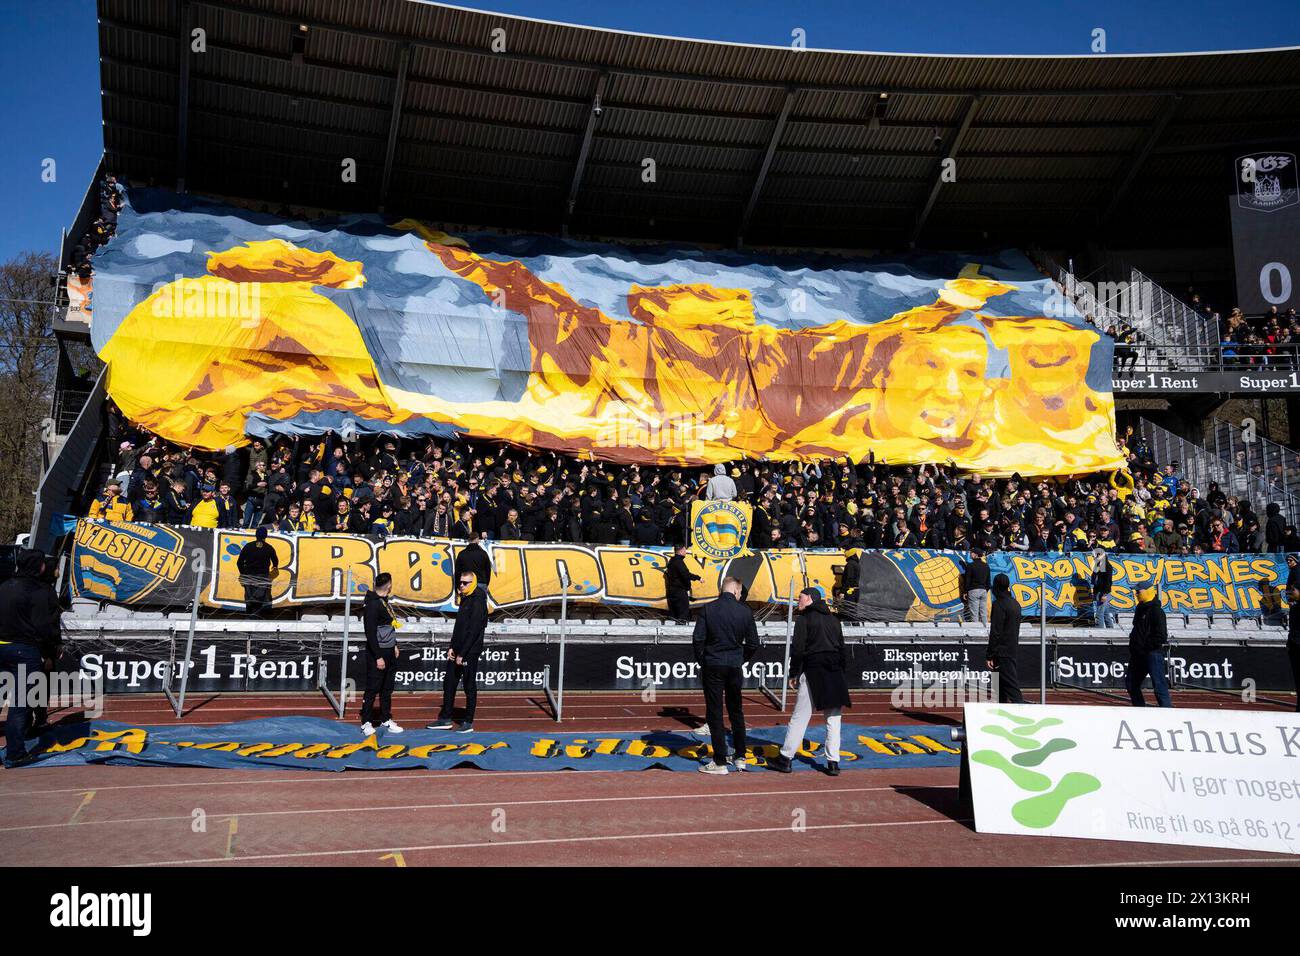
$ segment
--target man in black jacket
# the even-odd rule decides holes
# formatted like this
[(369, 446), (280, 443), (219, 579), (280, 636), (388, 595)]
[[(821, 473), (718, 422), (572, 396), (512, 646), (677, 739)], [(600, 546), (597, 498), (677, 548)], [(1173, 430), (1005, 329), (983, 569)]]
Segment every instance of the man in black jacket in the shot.
[(468, 537), (468, 543), (457, 555), (454, 564), (454, 574), (457, 581), (464, 572), (472, 573), (485, 591), (490, 583), (492, 570), (490, 558), (484, 548), (479, 544), (480, 536), (478, 532), (471, 532)]
[(1130, 658), (1126, 682), (1133, 706), (1146, 706), (1141, 683), (1149, 673), (1159, 707), (1172, 707), (1167, 679), (1164, 649), (1168, 642), (1166, 617), (1154, 586), (1137, 591), (1138, 604), (1135, 610), (1129, 644)]
[[(388, 601), (391, 590), (391, 574), (384, 572), (376, 576), (373, 587), (365, 594), (363, 605), (363, 620), (366, 643), (366, 684), (361, 706), (362, 732), (368, 737), (376, 732), (374, 718), (378, 719), (380, 727), (392, 733), (400, 733), (404, 730), (391, 718), (391, 701), (400, 651), (397, 645), (396, 630), (399, 625), (392, 614)], [(378, 699), (378, 714), (374, 713), (376, 699)]]
[[(457, 587), (460, 603), (447, 656), (447, 669), (444, 681), (443, 700), (437, 720), (427, 726), (428, 730), (455, 730), (459, 733), (472, 733), (477, 694), (477, 662), (482, 649), (488, 617), (486, 584), (477, 579), (471, 571), (466, 570), (457, 575)], [(453, 720), (454, 703), (457, 686), (463, 679), (466, 701), (465, 720), (457, 728)]]
[(685, 561), (687, 547), (681, 543), (674, 547), (673, 557), (669, 559), (664, 569), (667, 606), (670, 617), (678, 623), (687, 624), (690, 618), (691, 582), (703, 580), (700, 576), (691, 573)]
[(814, 710), (821, 712), (826, 721), (826, 741), (824, 751), (827, 774), (839, 776), (841, 710), (851, 706), (846, 676), (849, 660), (840, 622), (826, 605), (820, 592), (807, 587), (798, 596), (799, 613), (795, 625), (791, 648), (789, 686), (799, 694), (779, 755), (768, 760), (769, 767), (780, 772), (791, 773), (793, 759), (803, 745), (803, 737)]
[[(699, 767), (703, 773), (727, 774), (729, 763), (737, 770), (745, 770), (746, 750), (745, 725), (742, 704), (743, 665), (757, 656), (761, 646), (752, 613), (740, 600), (742, 583), (732, 576), (723, 579), (720, 597), (701, 609), (693, 634), (694, 660), (701, 665), (706, 705), (706, 718), (712, 742), (713, 758)], [(724, 699), (732, 730), (735, 758), (729, 761), (723, 716)]]
[(264, 618), (271, 607), (271, 583), (278, 570), (278, 560), (275, 550), (267, 541), (267, 527), (263, 525), (257, 528), (254, 541), (241, 549), (236, 564), (245, 593), (246, 613), (251, 617)]
[(999, 702), (1021, 704), (1025, 703), (1018, 679), (1018, 662), (1019, 632), (1022, 616), (1022, 609), (1011, 593), (1008, 575), (999, 573), (993, 581), (994, 598), (991, 607), (989, 641), (986, 652), (987, 667), (996, 672)]
[(989, 623), (988, 591), (990, 575), (989, 568), (981, 551), (972, 548), (970, 561), (961, 577), (961, 587), (966, 607), (967, 620), (973, 623)]
[(53, 587), (41, 580), (45, 565), (45, 555), (35, 549), (19, 552), (17, 575), (0, 585), (0, 672), (8, 675), (12, 696), (5, 725), (6, 746), (3, 766), (10, 768), (30, 761), (25, 741), (33, 710), (42, 704), (28, 697), (28, 678), (51, 668), (60, 641), (59, 608)]

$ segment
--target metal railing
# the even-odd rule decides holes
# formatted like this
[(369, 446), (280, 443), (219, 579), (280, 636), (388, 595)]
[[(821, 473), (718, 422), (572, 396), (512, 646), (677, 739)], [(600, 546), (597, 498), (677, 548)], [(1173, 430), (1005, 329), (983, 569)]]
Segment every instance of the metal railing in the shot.
[(1274, 483), (1235, 466), (1230, 458), (1226, 459), (1214, 450), (1187, 441), (1145, 419), (1139, 419), (1137, 431), (1150, 450), (1154, 460), (1163, 464), (1178, 462), (1177, 478), (1185, 480), (1199, 491), (1204, 500), (1210, 483), (1214, 481), (1226, 496), (1249, 499), (1256, 514), (1263, 517), (1267, 503), (1277, 503), (1288, 521), (1300, 524), (1300, 498)]
[(1300, 453), (1260, 435), (1239, 425), (1215, 418), (1206, 433), (1206, 448), (1213, 448), (1216, 456), (1229, 462), (1240, 472), (1258, 479), (1277, 491), (1300, 497)]
[(1133, 372), (1229, 372), (1289, 374), (1300, 370), (1300, 343), (1268, 346), (1228, 345), (1140, 345), (1135, 347), (1117, 343), (1115, 347), (1114, 369), (1117, 376)]
[(1222, 344), (1217, 321), (1200, 314), (1135, 267), (1121, 267), (1122, 279), (1082, 280), (1048, 256), (1038, 252), (1037, 258), (1083, 317), (1091, 319), (1101, 332), (1126, 325), (1137, 331), (1135, 343), (1116, 343), (1115, 364), (1117, 371), (1192, 371), (1289, 370), (1300, 369), (1300, 344), (1270, 345)]
[(92, 393), (90, 390), (81, 390), (61, 389), (55, 393), (52, 414), (57, 435), (66, 435), (71, 431), (77, 419)]
[(1220, 340), (1218, 324), (1213, 318), (1199, 314), (1138, 269), (1130, 267), (1129, 271), (1131, 287), (1137, 290), (1141, 314), (1148, 320), (1152, 341), (1173, 345), (1196, 346), (1217, 346)]

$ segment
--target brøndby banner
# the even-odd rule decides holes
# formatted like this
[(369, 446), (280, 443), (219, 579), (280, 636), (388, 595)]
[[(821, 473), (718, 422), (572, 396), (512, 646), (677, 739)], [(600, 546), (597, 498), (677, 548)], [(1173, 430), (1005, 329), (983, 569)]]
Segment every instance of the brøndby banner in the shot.
[(915, 254), (867, 259), (776, 256), (672, 246), (625, 247), (551, 237), (442, 232), (422, 222), (365, 216), (302, 223), (159, 190), (130, 190), (113, 239), (96, 256), (92, 344), (107, 367), (109, 396), (131, 421), (182, 446), (213, 450), (246, 444), (250, 434), (344, 431), (484, 437), (586, 457), (653, 464), (721, 463), (745, 457), (781, 460), (874, 455), (895, 464), (948, 461), (986, 475), (1074, 474), (1119, 469), (1126, 464), (1114, 438), (1113, 347), (1020, 252)]
[[(99, 720), (48, 730), (32, 750), (39, 765), (65, 765), (91, 763), (146, 764), (235, 768), (266, 767), (336, 771), (348, 770), (445, 769), (465, 765), (498, 770), (641, 770), (653, 767), (694, 772), (711, 751), (708, 739), (690, 731), (637, 733), (476, 733), (472, 738), (446, 731), (409, 730), (398, 736), (382, 730), (364, 737), (354, 725), (312, 717), (281, 717), (210, 726), (175, 726), (152, 728)], [(840, 759), (843, 769), (871, 769), (903, 766), (926, 767), (955, 765), (958, 753), (947, 727), (845, 725), (842, 729)], [(785, 728), (750, 729), (746, 762), (755, 767), (777, 753)], [(793, 764), (796, 770), (813, 770), (824, 749), (825, 729), (812, 728)]]
[[(187, 605), (194, 595), (192, 552), (201, 551), (210, 574), (201, 593), (207, 606), (243, 608), (244, 594), (237, 568), (238, 553), (254, 538), (251, 531), (215, 530), (83, 519), (77, 523), (72, 550), (72, 590), (76, 596), (140, 607)], [(267, 538), (279, 557), (279, 570), (272, 584), (273, 603), (283, 607), (342, 603), (349, 569), (360, 595), (380, 570), (392, 573), (394, 602), (427, 610), (454, 611), (452, 576), (455, 557), (466, 544), (446, 539), (274, 533)], [(562, 575), (568, 575), (570, 601), (664, 608), (664, 573), (670, 549), (554, 543), (488, 542), (494, 570), (488, 594), (492, 610), (562, 599)], [(1135, 590), (1155, 583), (1170, 613), (1253, 616), (1280, 614), (1286, 607), (1282, 591), (1288, 572), (1283, 555), (1112, 555), (1113, 605), (1121, 612), (1135, 607)], [(843, 611), (850, 617), (881, 621), (958, 621), (962, 613), (961, 580), (968, 558), (964, 553), (917, 549), (862, 552), (858, 601)], [(785, 603), (791, 588), (814, 587), (830, 595), (847, 562), (843, 551), (772, 549), (740, 557), (687, 557), (702, 580), (692, 588), (696, 604), (715, 598), (725, 575), (741, 579), (750, 604)], [(1092, 614), (1089, 557), (1085, 554), (996, 554), (988, 557), (991, 572), (1008, 574), (1016, 599), (1031, 617), (1039, 613), (1039, 586), (1043, 584), (1049, 618), (1070, 618)]]
[(1016, 705), (966, 703), (965, 718), (976, 829), (982, 833), (1026, 834), (1215, 847), (1300, 854), (1300, 715), (1292, 712)]
[(708, 500), (692, 502), (690, 518), (690, 550), (699, 561), (716, 560), (726, 560), (751, 555), (747, 547), (752, 527), (752, 505), (737, 501)]

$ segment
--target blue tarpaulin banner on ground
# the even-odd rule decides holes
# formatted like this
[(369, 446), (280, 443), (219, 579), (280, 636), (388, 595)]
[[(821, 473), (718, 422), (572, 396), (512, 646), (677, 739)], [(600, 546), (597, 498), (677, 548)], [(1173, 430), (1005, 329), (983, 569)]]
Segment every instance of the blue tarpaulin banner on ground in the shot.
[[(34, 765), (55, 766), (94, 763), (189, 766), (241, 769), (256, 767), (323, 770), (447, 769), (460, 766), (509, 771), (667, 769), (693, 771), (710, 754), (708, 738), (685, 729), (678, 731), (571, 733), (477, 731), (466, 735), (442, 731), (410, 730), (396, 735), (383, 730), (366, 737), (353, 725), (312, 717), (281, 717), (207, 726), (142, 727), (118, 722), (94, 720), (58, 727), (42, 736)], [(843, 726), (840, 759), (842, 769), (955, 766), (958, 751), (946, 726)], [(755, 729), (749, 732), (747, 763), (756, 768), (775, 753), (784, 737), (784, 727)], [(812, 769), (823, 760), (825, 728), (811, 727), (795, 765), (796, 770)]]

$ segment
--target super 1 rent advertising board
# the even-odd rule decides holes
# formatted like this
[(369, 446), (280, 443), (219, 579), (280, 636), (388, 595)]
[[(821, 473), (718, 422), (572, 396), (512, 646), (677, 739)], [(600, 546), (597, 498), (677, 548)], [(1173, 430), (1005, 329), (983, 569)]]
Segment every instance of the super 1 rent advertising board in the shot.
[(1300, 714), (1286, 711), (1248, 711), (966, 703), (965, 719), (976, 830), (985, 833), (1059, 836), (1300, 854)]

